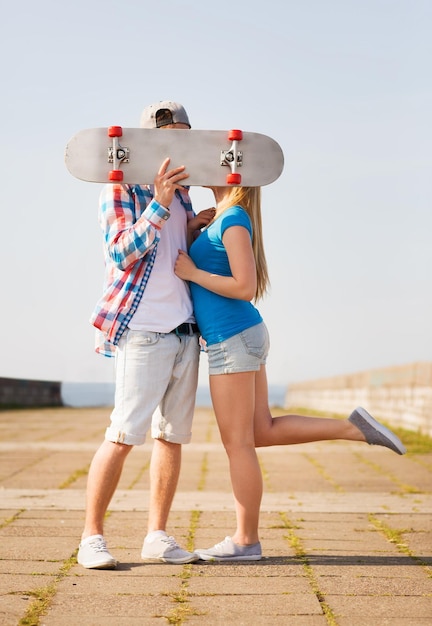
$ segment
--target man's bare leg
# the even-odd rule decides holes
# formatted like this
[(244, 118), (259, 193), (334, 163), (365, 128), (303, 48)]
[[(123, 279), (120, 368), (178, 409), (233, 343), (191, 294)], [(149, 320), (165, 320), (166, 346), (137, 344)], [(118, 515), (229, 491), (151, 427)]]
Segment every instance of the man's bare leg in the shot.
[(141, 557), (147, 561), (155, 561), (182, 564), (198, 560), (198, 555), (182, 549), (173, 538), (166, 533), (166, 529), (168, 518), (178, 482), (181, 463), (181, 445), (162, 440), (156, 439), (153, 448), (150, 471), (150, 501), (148, 523), (148, 533), (144, 541)]
[(155, 439), (152, 453), (150, 469), (150, 499), (148, 523), (148, 533), (158, 530), (166, 530), (168, 518), (178, 482), (181, 464), (181, 445), (169, 442), (159, 439)]
[(117, 486), (123, 469), (124, 462), (132, 447), (124, 444), (115, 443), (105, 440), (98, 449), (93, 458), (88, 475), (86, 501), (86, 516), (84, 530), (82, 535), (82, 539), (94, 535), (103, 535), (103, 531), (104, 517)]

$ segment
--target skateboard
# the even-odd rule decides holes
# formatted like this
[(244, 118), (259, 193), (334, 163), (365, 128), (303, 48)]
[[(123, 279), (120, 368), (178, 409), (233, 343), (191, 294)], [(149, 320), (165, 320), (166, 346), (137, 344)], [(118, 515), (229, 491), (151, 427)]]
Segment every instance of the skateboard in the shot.
[(184, 183), (193, 186), (262, 186), (270, 184), (278, 178), (283, 171), (284, 159), (282, 149), (276, 141), (266, 135), (238, 130), (225, 131), (211, 130), (122, 128), (118, 125), (107, 128), (95, 128), (82, 130), (72, 137), (66, 146), (65, 155), (66, 166), (72, 175), (82, 180), (101, 183), (120, 182), (128, 184), (152, 184), (164, 159), (170, 157), (170, 169), (184, 165), (190, 177)]

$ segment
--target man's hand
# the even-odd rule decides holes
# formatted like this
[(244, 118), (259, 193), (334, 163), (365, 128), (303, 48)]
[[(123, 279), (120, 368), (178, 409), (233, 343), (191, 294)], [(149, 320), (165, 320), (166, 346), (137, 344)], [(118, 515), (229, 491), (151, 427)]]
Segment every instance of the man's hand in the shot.
[(210, 223), (214, 217), (216, 210), (215, 208), (208, 208), (198, 213), (195, 217), (188, 221), (188, 232), (194, 232), (197, 230), (199, 230)]
[(181, 166), (170, 170), (167, 169), (171, 158), (167, 158), (163, 162), (154, 181), (155, 190), (154, 199), (164, 207), (168, 209), (173, 199), (175, 191), (183, 188), (179, 181), (183, 181), (189, 176), (185, 171), (185, 166)]

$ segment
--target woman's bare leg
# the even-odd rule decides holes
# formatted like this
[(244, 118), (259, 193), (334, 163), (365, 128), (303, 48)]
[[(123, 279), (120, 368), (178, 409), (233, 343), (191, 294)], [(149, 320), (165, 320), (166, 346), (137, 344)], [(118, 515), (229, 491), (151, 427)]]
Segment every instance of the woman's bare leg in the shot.
[(253, 425), (255, 390), (255, 371), (231, 374), (215, 375), (210, 376), (210, 387), (213, 405), (222, 440), (229, 459), (230, 474), (236, 509), (237, 525), (236, 531), (232, 538), (234, 542), (240, 545), (249, 545), (259, 542), (258, 535), (259, 514), (262, 495), (262, 476), (255, 448), (254, 430)]
[(268, 404), (268, 389), (265, 366), (262, 366), (260, 371), (256, 373), (255, 392), (255, 413), (254, 417), (255, 429), (255, 443), (256, 447), (305, 443), (317, 441), (339, 439), (364, 442), (365, 438), (361, 431), (347, 420), (327, 418), (322, 418), (290, 414), (272, 418)]

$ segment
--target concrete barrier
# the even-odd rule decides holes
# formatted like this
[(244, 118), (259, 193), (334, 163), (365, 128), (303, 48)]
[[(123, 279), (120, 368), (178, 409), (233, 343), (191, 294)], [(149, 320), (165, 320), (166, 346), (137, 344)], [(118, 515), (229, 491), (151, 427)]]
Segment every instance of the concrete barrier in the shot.
[(394, 425), (421, 432), (432, 436), (432, 362), (419, 362), (412, 364), (372, 370), (358, 373), (290, 384), (286, 392), (285, 403), (287, 408), (293, 407), (319, 410), (348, 415), (356, 406), (362, 405), (373, 414)]
[(28, 380), (9, 378), (0, 378), (0, 407), (37, 407), (62, 406), (61, 389), (61, 382), (46, 381)]

